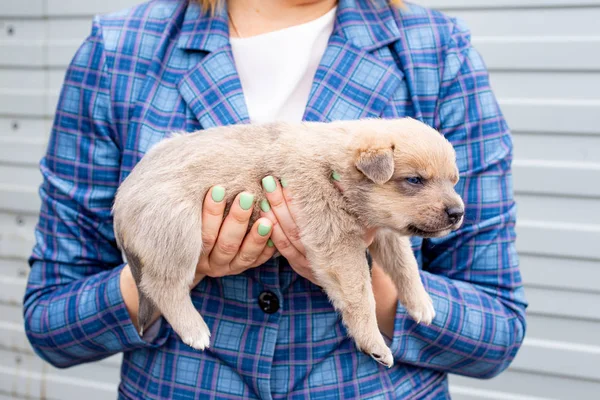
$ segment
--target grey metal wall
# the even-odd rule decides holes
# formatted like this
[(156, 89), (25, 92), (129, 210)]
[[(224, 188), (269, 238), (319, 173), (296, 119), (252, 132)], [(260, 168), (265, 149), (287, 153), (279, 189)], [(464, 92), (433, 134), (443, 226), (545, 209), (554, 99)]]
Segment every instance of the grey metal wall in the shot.
[[(481, 381), (452, 376), (451, 387), (455, 399), (600, 399), (600, 0), (415, 0), (464, 19), (472, 29), (474, 43), (482, 53), (491, 71), (493, 85), (514, 133), (515, 145), (515, 187), (519, 204), (518, 245), (530, 305), (528, 334), (524, 346), (511, 368), (496, 379)], [(26, 260), (33, 242), (33, 229), (39, 204), (36, 191), (40, 180), (37, 163), (45, 148), (50, 122), (65, 68), (77, 47), (90, 30), (90, 19), (93, 14), (120, 9), (138, 1), (134, 0), (1, 0), (0, 5), (0, 398), (93, 399), (114, 398), (118, 375), (119, 355), (98, 363), (59, 371), (34, 356), (23, 334), (20, 305), (27, 272)]]
[(456, 399), (515, 399), (519, 398), (570, 399), (600, 399), (600, 0), (421, 0), (422, 4), (439, 8), (466, 21), (472, 30), (474, 44), (481, 52), (491, 72), (492, 84), (514, 133), (515, 153), (514, 171), (517, 200), (519, 205), (518, 248), (530, 306), (528, 318), (529, 327), (523, 348), (509, 371), (490, 381), (478, 381), (457, 377), (450, 378)]
[(119, 10), (142, 0), (0, 0), (0, 398), (81, 399), (115, 399), (119, 372), (120, 355), (101, 362), (64, 370), (55, 369), (34, 355), (24, 335), (20, 308), (28, 269), (25, 260), (33, 245), (33, 231), (39, 206), (37, 187), (41, 179), (37, 165), (44, 151), (59, 90), (67, 64), (82, 41), (90, 32), (92, 16), (97, 13)]

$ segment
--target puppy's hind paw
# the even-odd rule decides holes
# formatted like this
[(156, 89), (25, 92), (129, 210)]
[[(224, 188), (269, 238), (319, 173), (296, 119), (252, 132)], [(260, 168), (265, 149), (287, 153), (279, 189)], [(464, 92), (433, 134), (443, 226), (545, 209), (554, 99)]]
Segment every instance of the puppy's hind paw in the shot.
[(200, 334), (199, 334), (194, 337), (186, 336), (181, 338), (183, 342), (191, 347), (201, 351), (204, 350), (209, 347), (210, 341), (210, 335)]
[(190, 334), (185, 334), (179, 335), (184, 343), (195, 349), (202, 351), (209, 347), (211, 334), (208, 327), (203, 321), (203, 326), (198, 330)]

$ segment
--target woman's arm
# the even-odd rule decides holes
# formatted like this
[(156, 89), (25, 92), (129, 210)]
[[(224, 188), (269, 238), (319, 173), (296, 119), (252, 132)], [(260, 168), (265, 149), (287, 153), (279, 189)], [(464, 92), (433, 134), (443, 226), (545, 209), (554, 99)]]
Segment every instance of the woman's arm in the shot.
[(119, 180), (121, 154), (115, 136), (110, 90), (109, 59), (104, 49), (99, 24), (95, 20), (91, 34), (75, 55), (67, 71), (49, 141), (47, 152), (41, 163), (43, 181), (40, 192), (42, 206), (36, 231), (36, 244), (30, 259), (31, 269), (24, 299), (24, 318), (26, 335), (37, 354), (55, 366), (64, 367), (107, 357), (115, 353), (146, 346), (160, 346), (168, 335), (168, 329), (162, 325), (151, 342), (139, 336), (130, 318), (120, 287), (121, 272), (124, 265), (115, 243), (110, 212), (113, 199)]
[[(493, 377), (507, 368), (521, 346), (525, 333), (525, 309), (527, 305), (524, 295), (515, 244), (516, 207), (514, 203), (511, 167), (513, 145), (510, 133), (490, 86), (487, 70), (479, 54), (471, 47), (469, 32), (456, 24), (444, 54), (441, 89), (435, 115), (435, 126), (455, 146), (461, 178), (456, 189), (465, 202), (465, 222), (461, 228), (444, 238), (424, 240), (422, 250), (423, 270), (421, 274), (425, 287), (432, 297), (437, 314), (431, 326), (418, 325), (408, 317), (400, 303), (396, 309), (391, 348), (397, 360), (414, 365), (481, 378)], [(389, 315), (391, 305), (383, 306), (382, 313)], [(389, 319), (382, 328), (389, 331)]]
[[(167, 340), (170, 330), (156, 314), (153, 319), (157, 322), (140, 337), (137, 330), (138, 291), (128, 265), (122, 263), (113, 232), (111, 208), (118, 185), (121, 166), (121, 155), (112, 111), (110, 66), (112, 57), (104, 49), (101, 28), (95, 20), (91, 35), (79, 49), (67, 70), (46, 154), (41, 163), (43, 182), (40, 192), (42, 207), (36, 233), (36, 245), (30, 259), (31, 269), (24, 301), (25, 331), (35, 351), (43, 358), (56, 366), (64, 367), (107, 357), (115, 353), (148, 346), (159, 347)], [(272, 225), (266, 217), (255, 221), (250, 233), (246, 234), (252, 210), (239, 207), (239, 196), (224, 219), (225, 201), (210, 191), (203, 204), (203, 254), (198, 263), (194, 287), (204, 276), (217, 277), (237, 274), (266, 262), (274, 254), (275, 248), (267, 245)]]
[(395, 286), (391, 279), (374, 260), (372, 266), (372, 284), (376, 305), (376, 312), (379, 329), (388, 338), (392, 338), (394, 333), (394, 324), (398, 303), (398, 294)]

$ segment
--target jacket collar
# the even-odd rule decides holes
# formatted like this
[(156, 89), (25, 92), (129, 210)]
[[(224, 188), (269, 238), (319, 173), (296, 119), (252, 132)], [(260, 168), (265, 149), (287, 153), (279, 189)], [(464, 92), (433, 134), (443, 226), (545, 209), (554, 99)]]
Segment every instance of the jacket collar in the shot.
[(228, 19), (226, 5), (225, 1), (219, 3), (224, 4), (216, 9), (214, 15), (211, 16), (209, 12), (204, 12), (201, 8), (199, 4), (190, 0), (185, 13), (178, 42), (178, 47), (185, 50), (195, 50), (209, 52), (215, 51), (229, 44), (229, 38)]
[[(355, 119), (380, 116), (403, 79), (403, 74), (394, 63), (385, 62), (372, 52), (401, 38), (400, 33), (391, 10), (385, 0), (340, 0), (333, 32), (314, 78), (303, 118), (308, 121), (329, 121), (345, 119)], [(178, 43), (187, 52), (199, 51), (208, 53), (185, 74), (178, 84), (179, 92), (204, 129), (215, 126), (250, 122), (248, 111), (229, 41), (227, 10), (223, 7), (213, 15), (202, 14), (200, 7), (194, 3), (190, 3), (187, 8)]]
[[(350, 42), (356, 47), (368, 51), (382, 47), (399, 39), (401, 34), (393, 14), (386, 0), (339, 0), (333, 34), (338, 36)], [(227, 9), (226, 2), (222, 2), (212, 16), (207, 12), (203, 12), (197, 3), (191, 2), (186, 9), (178, 43), (180, 49), (213, 52), (229, 44), (229, 35)]]

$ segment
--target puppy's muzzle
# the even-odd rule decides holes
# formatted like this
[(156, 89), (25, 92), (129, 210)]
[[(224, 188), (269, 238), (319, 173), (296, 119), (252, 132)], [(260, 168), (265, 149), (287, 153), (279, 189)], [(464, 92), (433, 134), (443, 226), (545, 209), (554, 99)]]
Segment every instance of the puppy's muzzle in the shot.
[(457, 229), (462, 225), (464, 214), (464, 205), (455, 203), (441, 210), (434, 218), (436, 222), (432, 224), (414, 225), (416, 224), (409, 225), (408, 229), (411, 234), (423, 237), (441, 237)]
[(464, 215), (464, 209), (463, 207), (455, 206), (451, 206), (453, 207), (449, 207), (445, 210), (447, 217), (448, 223), (453, 226), (458, 224), (461, 220)]

